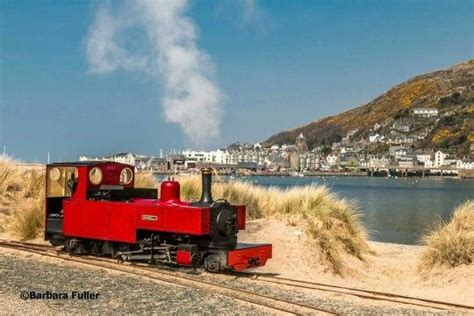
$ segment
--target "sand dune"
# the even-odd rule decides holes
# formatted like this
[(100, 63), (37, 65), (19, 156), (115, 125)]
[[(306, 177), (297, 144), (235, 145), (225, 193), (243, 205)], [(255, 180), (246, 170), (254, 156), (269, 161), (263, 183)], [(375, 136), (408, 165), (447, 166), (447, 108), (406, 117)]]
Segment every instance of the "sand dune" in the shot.
[(284, 277), (321, 282), (368, 289), (466, 304), (474, 303), (474, 290), (472, 286), (472, 280), (474, 280), (474, 265), (463, 265), (449, 269), (439, 268), (435, 270), (427, 277), (423, 278), (417, 269), (423, 246), (415, 246), (375, 242), (369, 242), (373, 253), (365, 256), (365, 262), (357, 260), (350, 256), (346, 256), (348, 270), (342, 276), (331, 273), (324, 263), (313, 242), (299, 225), (294, 226), (294, 222), (286, 220), (268, 219), (249, 221), (246, 231), (240, 233), (239, 239), (244, 242), (265, 242), (272, 243), (274, 248), (273, 257), (259, 272), (266, 272), (277, 273)]

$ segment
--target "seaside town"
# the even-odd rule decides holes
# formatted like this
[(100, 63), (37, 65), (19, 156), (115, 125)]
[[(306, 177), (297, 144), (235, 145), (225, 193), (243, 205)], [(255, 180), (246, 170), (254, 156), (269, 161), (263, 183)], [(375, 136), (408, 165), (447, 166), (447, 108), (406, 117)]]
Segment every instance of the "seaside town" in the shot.
[(436, 123), (440, 118), (437, 108), (415, 108), (408, 117), (397, 120), (389, 126), (383, 123), (374, 125), (368, 138), (357, 138), (358, 129), (350, 131), (339, 141), (326, 146), (317, 146), (309, 149), (305, 135), (301, 132), (292, 144), (265, 146), (259, 143), (234, 143), (225, 148), (210, 151), (182, 150), (175, 150), (165, 153), (161, 150), (157, 157), (127, 152), (118, 153), (111, 156), (101, 157), (80, 156), (80, 161), (95, 160), (107, 160), (134, 165), (137, 170), (146, 170), (158, 173), (173, 173), (191, 171), (204, 167), (212, 167), (221, 173), (260, 174), (299, 175), (299, 176), (329, 173), (355, 175), (388, 176), (399, 176), (452, 175), (470, 177), (474, 168), (474, 143), (470, 143), (469, 154), (461, 156), (452, 150), (428, 149), (419, 146), (431, 132), (429, 127), (417, 128), (417, 125), (426, 126), (430, 121)]

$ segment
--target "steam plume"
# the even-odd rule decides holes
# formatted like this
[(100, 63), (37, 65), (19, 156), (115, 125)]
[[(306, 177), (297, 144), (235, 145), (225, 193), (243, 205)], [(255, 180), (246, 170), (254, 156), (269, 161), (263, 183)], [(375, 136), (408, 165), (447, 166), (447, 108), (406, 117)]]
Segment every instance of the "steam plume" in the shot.
[[(138, 0), (125, 3), (121, 8), (128, 13), (112, 15), (110, 6), (104, 5), (98, 9), (86, 42), (86, 53), (90, 72), (102, 74), (111, 72), (121, 68), (127, 70), (140, 70), (159, 79), (162, 87), (161, 100), (164, 118), (170, 122), (179, 124), (190, 141), (195, 145), (203, 145), (219, 136), (219, 128), (222, 112), (223, 94), (216, 83), (210, 77), (213, 66), (209, 56), (197, 47), (198, 30), (193, 22), (186, 14), (187, 0)], [(146, 53), (141, 55), (126, 46), (129, 34), (125, 31), (132, 28), (137, 28), (146, 34), (146, 38), (148, 42)]]

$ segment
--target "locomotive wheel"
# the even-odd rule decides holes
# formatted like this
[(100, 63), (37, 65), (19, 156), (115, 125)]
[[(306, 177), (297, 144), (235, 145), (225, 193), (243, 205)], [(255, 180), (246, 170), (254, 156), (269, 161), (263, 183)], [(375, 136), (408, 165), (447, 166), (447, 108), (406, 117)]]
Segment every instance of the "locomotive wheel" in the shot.
[(50, 236), (50, 240), (49, 240), (52, 245), (52, 246), (56, 247), (57, 246), (64, 246), (65, 244), (65, 240), (63, 236), (58, 234), (57, 234)]
[(90, 254), (94, 255), (99, 256), (103, 255), (102, 246), (99, 242), (91, 242), (90, 247)]
[(65, 245), (65, 251), (70, 253), (79, 255), (88, 253), (89, 248), (85, 241), (84, 241), (77, 239), (67, 239)]
[(217, 273), (221, 271), (221, 264), (219, 256), (215, 254), (210, 254), (205, 258), (204, 263), (205, 270), (211, 273)]

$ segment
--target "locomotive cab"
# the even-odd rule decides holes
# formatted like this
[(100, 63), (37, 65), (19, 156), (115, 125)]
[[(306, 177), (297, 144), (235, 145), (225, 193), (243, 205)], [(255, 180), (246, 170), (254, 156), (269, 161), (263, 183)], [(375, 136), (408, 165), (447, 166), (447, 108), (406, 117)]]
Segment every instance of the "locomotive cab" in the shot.
[(45, 239), (50, 241), (54, 245), (58, 245), (64, 243), (64, 204), (70, 200), (109, 200), (124, 201), (134, 198), (150, 198), (152, 199), (157, 197), (157, 190), (153, 189), (134, 189), (134, 174), (133, 167), (128, 165), (112, 162), (84, 161), (82, 162), (75, 162), (55, 163), (47, 165), (46, 172), (46, 190)]
[(46, 194), (45, 239), (51, 241), (54, 245), (62, 242), (63, 220), (63, 199), (70, 198), (77, 189), (78, 175), (78, 171), (76, 167), (62, 165), (60, 166), (48, 166), (46, 172)]

